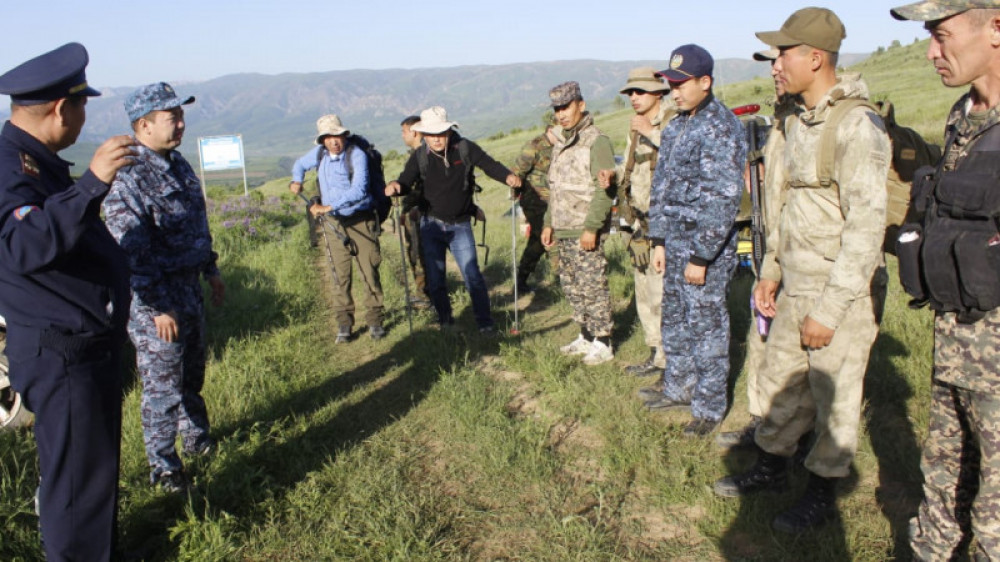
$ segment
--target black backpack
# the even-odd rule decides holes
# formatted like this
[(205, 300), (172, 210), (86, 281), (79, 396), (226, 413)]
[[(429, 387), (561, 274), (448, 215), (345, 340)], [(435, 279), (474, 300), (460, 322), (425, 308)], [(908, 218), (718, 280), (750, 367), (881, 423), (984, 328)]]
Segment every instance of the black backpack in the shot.
[[(381, 223), (388, 218), (391, 207), (391, 200), (385, 193), (386, 184), (383, 165), (383, 156), (368, 140), (359, 135), (352, 134), (347, 139), (347, 148), (345, 152), (345, 160), (348, 170), (349, 180), (353, 182), (353, 167), (349, 152), (356, 148), (363, 150), (367, 157), (369, 178), (368, 191), (372, 198), (374, 205), (374, 211), (377, 215), (377, 223)], [(322, 159), (329, 152), (323, 146), (317, 156), (317, 170)]]
[(892, 144), (892, 167), (904, 182), (913, 182), (914, 172), (922, 166), (935, 165), (941, 157), (941, 148), (924, 140), (921, 135), (912, 129), (901, 125), (896, 122), (893, 104), (887, 100), (876, 102), (876, 107), (882, 117)]

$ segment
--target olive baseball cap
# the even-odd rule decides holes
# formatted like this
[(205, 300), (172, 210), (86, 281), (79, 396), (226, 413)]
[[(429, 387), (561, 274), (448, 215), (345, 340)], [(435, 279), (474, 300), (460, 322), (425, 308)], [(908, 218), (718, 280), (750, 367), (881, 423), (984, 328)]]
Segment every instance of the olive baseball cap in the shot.
[(827, 8), (808, 7), (796, 11), (785, 21), (780, 30), (767, 32), (759, 32), (755, 34), (761, 41), (773, 47), (789, 47), (803, 44), (831, 52), (839, 52), (842, 40), (846, 37), (845, 27), (837, 15)]
[(898, 20), (933, 21), (947, 18), (971, 9), (980, 8), (1000, 8), (1000, 1), (980, 0), (928, 0), (904, 5), (890, 10), (891, 15)]

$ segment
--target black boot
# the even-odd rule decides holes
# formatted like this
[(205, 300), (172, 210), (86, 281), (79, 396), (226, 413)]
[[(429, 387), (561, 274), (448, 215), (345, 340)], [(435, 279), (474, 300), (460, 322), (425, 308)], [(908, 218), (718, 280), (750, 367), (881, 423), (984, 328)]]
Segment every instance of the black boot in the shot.
[(656, 374), (661, 374), (662, 369), (655, 365), (656, 351), (657, 351), (655, 347), (651, 347), (649, 355), (645, 362), (639, 364), (631, 365), (625, 368), (625, 372), (630, 375), (637, 376), (648, 376)]
[(772, 491), (780, 491), (784, 489), (787, 481), (787, 459), (781, 456), (768, 453), (760, 449), (757, 462), (748, 472), (738, 475), (728, 476), (716, 481), (714, 488), (715, 494), (722, 497), (738, 497), (765, 490)]
[(519, 295), (526, 295), (531, 293), (534, 291), (534, 287), (530, 286), (527, 281), (528, 275), (522, 275), (519, 267), (519, 273), (516, 281), (516, 285)]
[(740, 430), (720, 433), (715, 440), (717, 446), (724, 449), (741, 448), (752, 448), (755, 444), (755, 433), (762, 420), (759, 416), (751, 416), (750, 422), (745, 427)]
[(771, 524), (774, 529), (783, 533), (798, 534), (819, 526), (831, 519), (836, 513), (835, 488), (837, 478), (825, 478), (810, 472), (809, 482), (805, 491), (796, 505), (776, 517)]

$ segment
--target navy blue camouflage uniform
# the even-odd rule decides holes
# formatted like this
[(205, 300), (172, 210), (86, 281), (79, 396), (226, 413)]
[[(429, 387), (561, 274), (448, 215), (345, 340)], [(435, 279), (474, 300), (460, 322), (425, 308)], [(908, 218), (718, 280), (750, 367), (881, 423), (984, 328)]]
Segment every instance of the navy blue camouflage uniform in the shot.
[[(747, 149), (743, 128), (738, 119), (720, 102), (710, 95), (692, 112), (682, 112), (664, 127), (652, 187), (650, 213), (650, 237), (665, 250), (666, 259), (662, 305), (662, 340), (667, 361), (664, 373), (664, 395), (671, 400), (690, 403), (694, 419), (721, 421), (727, 407), (726, 384), (729, 367), (728, 351), (730, 334), (726, 297), (729, 281), (737, 263), (734, 224), (743, 188), (743, 171)], [(707, 266), (705, 286), (694, 286), (684, 280), (684, 271), (688, 263)]]
[[(133, 164), (120, 169), (103, 205), (108, 227), (127, 255), (131, 271), (132, 302), (127, 331), (137, 351), (137, 364), (143, 387), (141, 415), (145, 445), (153, 482), (162, 474), (183, 469), (175, 447), (177, 432), (182, 435), (184, 452), (196, 453), (209, 443), (209, 423), (205, 402), (200, 394), (204, 380), (206, 356), (204, 330), (204, 303), (199, 276), (210, 278), (219, 275), (207, 220), (206, 208), (198, 177), (179, 151), (170, 151), (168, 159), (140, 144)], [(179, 337), (171, 343), (158, 338), (154, 318), (168, 312), (176, 313)]]

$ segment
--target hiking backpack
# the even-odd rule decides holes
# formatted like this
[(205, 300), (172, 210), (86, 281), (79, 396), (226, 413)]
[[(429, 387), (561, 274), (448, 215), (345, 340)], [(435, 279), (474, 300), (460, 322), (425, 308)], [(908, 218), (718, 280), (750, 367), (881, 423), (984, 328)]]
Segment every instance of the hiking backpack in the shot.
[[(359, 135), (353, 134), (347, 138), (347, 147), (345, 151), (345, 161), (348, 169), (349, 181), (353, 181), (353, 165), (349, 153), (356, 148), (362, 150), (367, 158), (369, 179), (367, 189), (373, 201), (373, 210), (377, 215), (376, 223), (380, 224), (387, 219), (391, 208), (391, 200), (385, 193), (386, 184), (383, 165), (383, 156), (367, 139)], [(329, 151), (322, 145), (317, 155), (317, 171), (323, 158)], [(319, 181), (319, 174), (316, 179)]]
[(887, 101), (874, 104), (864, 99), (848, 98), (835, 102), (826, 120), (817, 150), (817, 177), (821, 185), (828, 186), (836, 183), (832, 180), (835, 166), (837, 133), (839, 124), (851, 110), (857, 107), (866, 107), (882, 116), (892, 147), (892, 158), (886, 186), (888, 196), (886, 212), (886, 234), (883, 246), (885, 251), (895, 255), (896, 234), (906, 215), (910, 200), (910, 186), (914, 171), (922, 166), (936, 164), (941, 157), (940, 147), (926, 142), (915, 130), (896, 124), (893, 105)]

